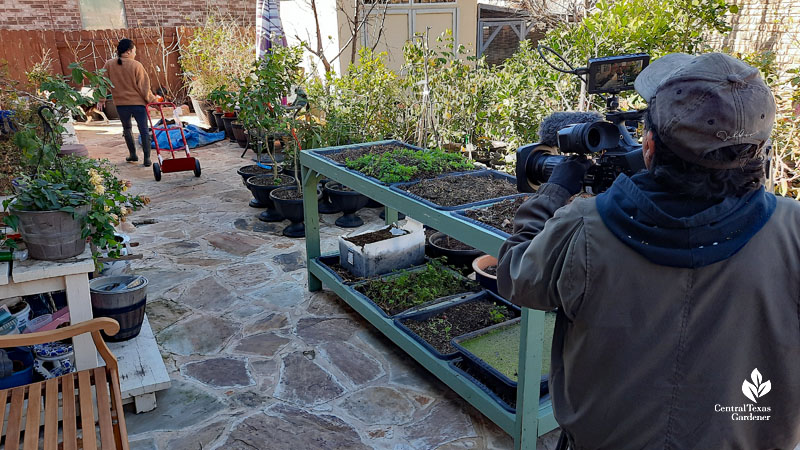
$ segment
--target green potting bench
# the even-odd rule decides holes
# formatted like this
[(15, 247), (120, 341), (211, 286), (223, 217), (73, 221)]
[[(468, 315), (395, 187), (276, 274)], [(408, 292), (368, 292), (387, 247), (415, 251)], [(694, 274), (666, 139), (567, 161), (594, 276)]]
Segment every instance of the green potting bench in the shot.
[(420, 344), (395, 326), (392, 320), (381, 315), (374, 307), (358, 297), (345, 285), (338, 280), (314, 258), (321, 256), (318, 205), (316, 190), (319, 181), (324, 178), (339, 182), (385, 205), (387, 224), (397, 220), (398, 211), (434, 228), (445, 231), (448, 235), (496, 257), (504, 239), (487, 230), (456, 217), (447, 211), (440, 211), (344, 169), (322, 156), (306, 150), (299, 153), (304, 193), (308, 286), (310, 291), (320, 291), (323, 283), (386, 336), (458, 394), (514, 438), (516, 449), (536, 450), (537, 437), (557, 428), (549, 399), (541, 402), (539, 396), (542, 362), (544, 312), (522, 308), (520, 354), (516, 414), (510, 413), (477, 386), (453, 370), (447, 362), (436, 358)]

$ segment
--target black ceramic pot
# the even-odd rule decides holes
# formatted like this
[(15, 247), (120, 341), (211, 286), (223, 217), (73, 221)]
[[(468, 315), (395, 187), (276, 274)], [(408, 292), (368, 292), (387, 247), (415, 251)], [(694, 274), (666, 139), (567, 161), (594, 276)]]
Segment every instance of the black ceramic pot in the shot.
[(242, 124), (238, 122), (232, 122), (231, 124), (232, 132), (236, 141), (241, 148), (247, 148), (247, 136), (245, 132), (244, 128)]
[(328, 194), (333, 204), (342, 210), (343, 215), (335, 221), (335, 225), (346, 228), (354, 228), (363, 225), (363, 220), (355, 214), (358, 210), (364, 207), (368, 202), (369, 198), (355, 191), (343, 187), (340, 183), (334, 182), (330, 182), (325, 185), (328, 190)]
[[(276, 193), (292, 190), (297, 191), (297, 186), (286, 186), (275, 189), (269, 194), (274, 203), (278, 212), (292, 223), (281, 232), (284, 236), (296, 238), (305, 237), (304, 214), (303, 198), (293, 199), (283, 199), (276, 197)], [(317, 200), (321, 199), (322, 193), (318, 187), (317, 192)]]
[(209, 124), (209, 131), (212, 132), (216, 132), (217, 130), (217, 124), (214, 115), (215, 110), (213, 108), (211, 109), (204, 110), (207, 120)]
[(226, 138), (227, 136), (231, 142), (236, 142), (234, 135), (233, 136), (232, 123), (238, 118), (234, 115), (229, 117), (227, 116), (223, 116), (223, 121), (226, 134)]
[[(264, 169), (264, 172), (258, 172), (252, 169), (259, 167), (256, 165), (248, 165), (244, 166), (237, 170), (237, 174), (241, 176), (243, 184), (246, 187), (250, 190), (250, 188), (247, 183), (247, 179), (253, 176), (258, 175), (270, 175), (269, 169)], [(254, 194), (254, 199), (250, 199), (249, 206), (255, 208), (266, 208), (267, 206), (256, 199)], [(279, 166), (278, 171), (280, 175), (281, 169)]]
[[(277, 184), (273, 183), (274, 177), (271, 173), (267, 175), (257, 175), (249, 177), (246, 181), (246, 185), (253, 195), (256, 202), (267, 209), (258, 216), (259, 220), (267, 222), (276, 222), (284, 220), (283, 215), (276, 211), (274, 201), (270, 198), (270, 194), (274, 189), (291, 185), (287, 183), (281, 184)], [(286, 181), (291, 182), (287, 177), (287, 180), (281, 180), (281, 182)]]
[(438, 232), (431, 235), (428, 240), (430, 246), (431, 257), (439, 257), (443, 256), (447, 258), (447, 264), (458, 268), (464, 271), (471, 271), (471, 267), (473, 260), (484, 253), (479, 250), (472, 248), (465, 250), (458, 250), (446, 248), (441, 244), (449, 237), (444, 233)]
[(319, 213), (324, 214), (335, 214), (341, 212), (341, 209), (334, 205), (331, 200), (329, 195), (329, 191), (324, 187), (330, 180), (324, 179), (320, 181), (320, 185), (322, 188), (322, 197), (319, 202), (318, 209)]
[(215, 121), (216, 127), (218, 131), (224, 131), (224, 123), (222, 118), (224, 114), (220, 111), (214, 111), (213, 114)]

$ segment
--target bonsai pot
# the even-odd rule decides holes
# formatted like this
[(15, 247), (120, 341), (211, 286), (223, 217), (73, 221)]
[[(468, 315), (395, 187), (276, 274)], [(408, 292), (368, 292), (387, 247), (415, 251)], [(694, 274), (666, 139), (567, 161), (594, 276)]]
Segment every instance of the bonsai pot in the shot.
[(452, 238), (441, 232), (438, 232), (431, 235), (428, 241), (431, 246), (430, 249), (432, 257), (441, 257), (443, 256), (447, 258), (447, 264), (463, 270), (470, 268), (473, 260), (484, 252), (475, 249)]
[(247, 136), (244, 129), (243, 125), (239, 122), (232, 122), (231, 126), (234, 137), (236, 141), (241, 148), (247, 148)]
[(354, 213), (364, 207), (368, 202), (369, 198), (361, 194), (336, 182), (330, 182), (326, 184), (332, 203), (343, 211), (343, 215), (335, 220), (335, 225), (346, 228), (354, 228), (363, 225), (363, 220)]
[(270, 193), (274, 190), (280, 187), (284, 187), (290, 185), (293, 181), (290, 177), (284, 176), (280, 176), (279, 183), (275, 184), (273, 174), (263, 174), (250, 177), (244, 182), (253, 195), (256, 202), (267, 209), (258, 216), (259, 220), (267, 222), (276, 222), (284, 220), (284, 216), (275, 209), (275, 205), (273, 201), (270, 197)]
[(218, 131), (224, 131), (224, 123), (222, 118), (223, 116), (223, 112), (221, 111), (213, 111), (213, 116), (215, 120), (215, 124)]
[[(497, 278), (496, 273), (498, 261), (494, 256), (488, 255), (483, 255), (473, 260), (472, 267), (476, 274), (476, 279), (482, 287), (498, 295)], [(486, 269), (494, 266), (494, 271), (488, 271)]]
[(318, 209), (319, 213), (324, 214), (336, 214), (342, 211), (337, 206), (333, 204), (329, 196), (329, 192), (325, 186), (330, 180), (324, 179), (319, 182), (322, 188), (322, 197), (319, 202)]
[(209, 131), (214, 132), (217, 130), (217, 124), (214, 115), (215, 108), (210, 108), (208, 109), (204, 109), (203, 111), (205, 115), (207, 121), (209, 125)]
[(237, 118), (235, 113), (224, 113), (223, 120), (225, 130), (226, 134), (226, 138), (227, 136), (231, 142), (235, 142), (235, 138), (233, 134), (232, 124)]
[[(285, 186), (273, 190), (269, 195), (275, 204), (277, 211), (292, 223), (282, 231), (284, 236), (296, 238), (305, 237), (304, 214), (304, 208), (302, 196), (297, 197), (297, 186)], [(322, 193), (318, 187), (317, 192), (317, 200), (321, 199)], [(281, 198), (286, 195), (290, 198)]]
[(89, 205), (83, 205), (76, 208), (76, 219), (71, 213), (60, 211), (31, 211), (17, 210), (11, 207), (11, 213), (19, 217), (19, 231), (25, 243), (31, 258), (43, 260), (59, 260), (80, 255), (85, 249), (86, 239), (82, 237), (83, 221), (89, 210)]

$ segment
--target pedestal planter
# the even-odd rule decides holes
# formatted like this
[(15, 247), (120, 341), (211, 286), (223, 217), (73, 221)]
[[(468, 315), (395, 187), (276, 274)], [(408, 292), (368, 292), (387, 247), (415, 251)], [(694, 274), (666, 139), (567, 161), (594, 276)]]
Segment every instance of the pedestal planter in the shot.
[(475, 249), (441, 232), (437, 232), (430, 236), (428, 240), (430, 247), (430, 254), (427, 256), (436, 257), (447, 257), (447, 264), (463, 270), (469, 270), (474, 259), (483, 253), (479, 250)]
[(415, 221), (410, 221), (401, 227), (392, 225), (381, 228), (377, 230), (339, 236), (339, 251), (340, 265), (356, 277), (367, 278), (418, 265), (424, 263), (424, 234), (421, 224)]
[[(281, 232), (284, 236), (296, 238), (305, 237), (304, 213), (302, 193), (299, 193), (296, 186), (285, 186), (274, 190), (269, 194), (274, 203), (278, 212), (292, 223)], [(317, 192), (317, 200), (321, 199), (322, 193), (318, 187)]]
[(498, 261), (494, 256), (488, 255), (483, 255), (473, 260), (472, 267), (476, 275), (476, 280), (484, 288), (498, 295), (497, 278), (496, 274)]
[[(233, 134), (232, 124), (237, 118), (235, 114), (231, 113), (226, 113), (223, 117), (223, 122), (226, 134), (226, 136), (231, 142), (235, 142), (235, 138)], [(226, 114), (231, 114), (230, 117)]]
[(278, 175), (277, 181), (273, 174), (264, 174), (249, 177), (245, 182), (248, 188), (254, 196), (256, 203), (267, 209), (258, 216), (259, 220), (267, 222), (276, 222), (284, 220), (284, 216), (276, 210), (274, 202), (270, 197), (270, 193), (277, 188), (284, 187), (292, 184), (294, 180), (286, 176)]
[(355, 214), (360, 209), (367, 205), (369, 198), (347, 187), (335, 182), (328, 182), (325, 187), (328, 189), (330, 198), (334, 205), (342, 210), (344, 214), (335, 221), (335, 225), (346, 228), (354, 228), (363, 225), (363, 220)]
[(31, 258), (43, 260), (58, 260), (73, 257), (83, 253), (87, 241), (82, 237), (83, 225), (83, 220), (89, 210), (88, 204), (76, 208), (75, 219), (71, 213), (59, 211), (25, 211), (17, 210), (11, 207), (11, 213), (19, 217), (19, 230)]
[(234, 137), (238, 145), (242, 148), (247, 148), (247, 136), (245, 132), (244, 128), (242, 124), (238, 122), (232, 122), (231, 126)]
[(217, 128), (217, 130), (222, 131), (224, 131), (224, 123), (222, 118), (224, 114), (220, 111), (213, 111), (213, 116), (215, 120), (215, 124)]
[(322, 179), (319, 184), (322, 188), (322, 197), (318, 204), (318, 210), (320, 214), (335, 214), (341, 212), (341, 209), (332, 203), (329, 195), (329, 191), (325, 188), (325, 184), (331, 180)]

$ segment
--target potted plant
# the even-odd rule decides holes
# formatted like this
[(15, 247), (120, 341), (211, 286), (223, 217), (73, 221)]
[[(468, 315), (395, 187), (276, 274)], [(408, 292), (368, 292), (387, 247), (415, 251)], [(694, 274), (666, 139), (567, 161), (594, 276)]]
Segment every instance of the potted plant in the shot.
[(234, 93), (228, 90), (227, 89), (226, 84), (213, 89), (207, 96), (209, 102), (215, 105), (215, 109), (219, 109), (222, 126), (220, 129), (225, 131), (227, 137), (231, 140), (235, 140), (235, 136), (233, 134), (232, 124), (236, 117), (235, 111), (236, 101)]
[(497, 278), (497, 270), (498, 260), (493, 256), (485, 254), (474, 259), (472, 263), (472, 267), (476, 275), (476, 280), (484, 288), (498, 295)]

